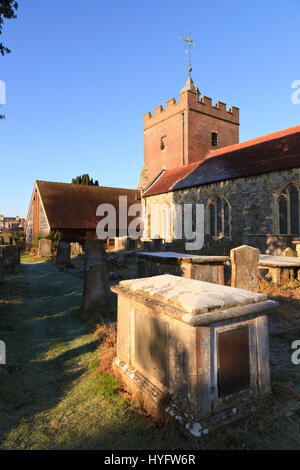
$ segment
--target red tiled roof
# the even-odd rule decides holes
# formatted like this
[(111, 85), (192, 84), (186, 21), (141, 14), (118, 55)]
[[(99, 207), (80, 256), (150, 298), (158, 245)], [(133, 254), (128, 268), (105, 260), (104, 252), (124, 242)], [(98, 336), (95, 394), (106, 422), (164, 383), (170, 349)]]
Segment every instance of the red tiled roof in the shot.
[(212, 157), (220, 155), (224, 155), (228, 153), (263, 143), (268, 142), (279, 139), (283, 137), (289, 136), (300, 132), (300, 125), (298, 125), (293, 127), (272, 133), (256, 138), (236, 144), (229, 146), (223, 147), (210, 152), (207, 157)]
[(171, 191), (173, 186), (183, 178), (189, 175), (199, 164), (199, 162), (195, 162), (187, 165), (164, 171), (153, 184), (148, 187), (143, 194), (143, 196), (148, 196), (152, 195), (166, 192)]
[(286, 170), (300, 167), (300, 125), (295, 127), (237, 144), (212, 151), (203, 161), (196, 163), (194, 168), (185, 175), (178, 177), (180, 171), (191, 166), (191, 165), (166, 171), (143, 195), (148, 196), (205, 184), (213, 183), (230, 179), (257, 175), (270, 172)]
[(127, 196), (127, 200), (128, 206), (137, 202), (136, 198), (140, 191), (136, 190), (98, 186), (90, 186), (62, 183), (42, 181), (37, 181), (38, 188), (51, 229), (94, 229), (101, 218), (96, 216), (96, 210), (99, 205), (105, 203), (110, 203), (115, 207), (117, 215), (117, 228), (119, 219), (119, 196)]

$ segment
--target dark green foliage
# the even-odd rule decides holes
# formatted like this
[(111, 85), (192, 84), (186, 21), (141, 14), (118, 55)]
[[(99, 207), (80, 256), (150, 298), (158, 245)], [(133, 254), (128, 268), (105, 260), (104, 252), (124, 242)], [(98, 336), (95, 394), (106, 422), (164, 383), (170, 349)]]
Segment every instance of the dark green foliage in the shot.
[(93, 181), (93, 178), (90, 178), (88, 174), (84, 174), (81, 176), (77, 176), (77, 177), (72, 179), (72, 184), (86, 185), (89, 186), (99, 186), (98, 180)]
[[(2, 34), (3, 22), (4, 24), (4, 19), (11, 19), (16, 18), (16, 11), (18, 8), (18, 3), (14, 0), (0, 0), (0, 35)], [(0, 55), (4, 56), (6, 54), (10, 53), (11, 51), (0, 42)], [(1, 120), (5, 119), (5, 115), (0, 114), (0, 120)]]
[(16, 232), (12, 232), (11, 236), (14, 244), (20, 247), (22, 251), (24, 251), (25, 245), (25, 234), (24, 232), (14, 231)]
[(45, 233), (41, 231), (36, 234), (35, 234), (33, 238), (32, 243), (33, 248), (38, 249), (39, 240), (44, 239), (50, 239), (51, 241), (51, 250), (56, 252), (58, 245), (62, 239), (62, 234), (58, 231), (50, 231), (49, 234), (45, 234)]
[[(4, 21), (4, 19), (12, 19), (16, 18), (16, 12), (18, 8), (18, 3), (14, 0), (0, 0), (0, 35), (2, 34), (2, 30)], [(6, 54), (11, 52), (8, 48), (4, 46), (2, 42), (0, 42), (0, 53), (3, 57), (5, 53)]]

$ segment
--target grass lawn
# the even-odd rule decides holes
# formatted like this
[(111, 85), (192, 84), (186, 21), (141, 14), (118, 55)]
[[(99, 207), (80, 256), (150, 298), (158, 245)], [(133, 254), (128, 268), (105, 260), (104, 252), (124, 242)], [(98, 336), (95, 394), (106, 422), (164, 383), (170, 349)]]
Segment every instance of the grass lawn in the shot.
[[(101, 375), (98, 370), (98, 344), (95, 336), (78, 312), (81, 301), (83, 282), (79, 267), (64, 273), (57, 269), (54, 261), (38, 262), (32, 257), (22, 256), (22, 263), (17, 274), (8, 274), (5, 284), (0, 285), (0, 339), (5, 341), (7, 348), (7, 366), (0, 366), (0, 449), (110, 449), (197, 449), (199, 444), (188, 440), (170, 424), (159, 430), (151, 418), (140, 413), (133, 402), (125, 398), (116, 379), (107, 373)], [(224, 448), (265, 448), (300, 448), (300, 399), (298, 410), (289, 412), (284, 408), (282, 414), (260, 416), (257, 421), (232, 426), (220, 435), (208, 437), (201, 442), (200, 447), (213, 449)], [(277, 393), (284, 395), (283, 400), (297, 402), (299, 387), (299, 367), (291, 364), (291, 340), (300, 339), (299, 300), (290, 298), (276, 317), (272, 318), (270, 342), (272, 379), (277, 383)]]
[(31, 259), (31, 264), (22, 264), (18, 274), (7, 275), (7, 282), (0, 286), (0, 338), (6, 342), (8, 366), (0, 370), (0, 449), (112, 449), (181, 448), (187, 445), (176, 431), (170, 442), (167, 430), (162, 432), (157, 429), (151, 419), (138, 415), (131, 403), (118, 393), (119, 384), (114, 377), (108, 374), (100, 375), (98, 371), (96, 342), (94, 336), (80, 317), (78, 311), (81, 301), (82, 287), (82, 278), (58, 271), (53, 261), (36, 263)]

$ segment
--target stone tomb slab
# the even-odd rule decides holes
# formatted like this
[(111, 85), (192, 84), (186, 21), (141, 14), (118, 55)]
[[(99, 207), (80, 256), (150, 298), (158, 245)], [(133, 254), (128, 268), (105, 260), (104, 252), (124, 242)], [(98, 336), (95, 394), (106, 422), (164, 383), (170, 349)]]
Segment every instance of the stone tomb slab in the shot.
[(259, 269), (264, 270), (268, 270), (268, 275), (277, 286), (296, 279), (300, 280), (300, 258), (296, 257), (280, 256), (274, 256), (265, 254), (261, 254), (259, 261)]
[(279, 306), (277, 302), (268, 300), (267, 296), (245, 290), (169, 275), (162, 275), (140, 279), (121, 281), (118, 286), (112, 286), (111, 290), (118, 294), (118, 327), (116, 367), (131, 391), (135, 391), (146, 395), (145, 400), (159, 403), (159, 394), (167, 393), (197, 417), (203, 417), (229, 406), (232, 399), (242, 393), (248, 397), (270, 391), (269, 353), (267, 312)]
[(226, 256), (201, 256), (169, 251), (167, 252), (153, 252), (149, 253), (145, 252), (138, 253), (138, 261), (139, 277), (143, 277), (164, 274), (171, 274), (181, 276), (187, 278), (205, 281), (220, 284), (224, 284), (224, 265), (229, 264), (230, 258)]

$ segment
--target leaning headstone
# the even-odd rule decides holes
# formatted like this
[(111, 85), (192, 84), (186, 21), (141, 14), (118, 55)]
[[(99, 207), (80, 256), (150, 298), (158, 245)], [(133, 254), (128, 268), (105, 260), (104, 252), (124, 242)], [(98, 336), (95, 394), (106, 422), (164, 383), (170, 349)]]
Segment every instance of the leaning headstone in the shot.
[(5, 272), (4, 261), (2, 257), (0, 257), (0, 284), (4, 283), (5, 279)]
[(94, 309), (105, 306), (108, 300), (108, 273), (105, 248), (103, 241), (96, 239), (90, 239), (86, 245), (84, 287), (81, 309), (84, 311)]
[(51, 255), (51, 240), (47, 239), (41, 239), (40, 241), (39, 239), (38, 256), (41, 257), (50, 257)]
[(244, 245), (237, 248), (231, 250), (230, 254), (231, 258), (232, 270), (231, 287), (241, 288), (252, 291), (256, 291), (258, 287), (259, 274), (259, 270), (258, 265), (260, 253), (258, 249), (247, 245)]
[(70, 244), (66, 242), (60, 242), (57, 248), (56, 261), (56, 265), (59, 267), (66, 267), (70, 265), (70, 261), (71, 249)]

